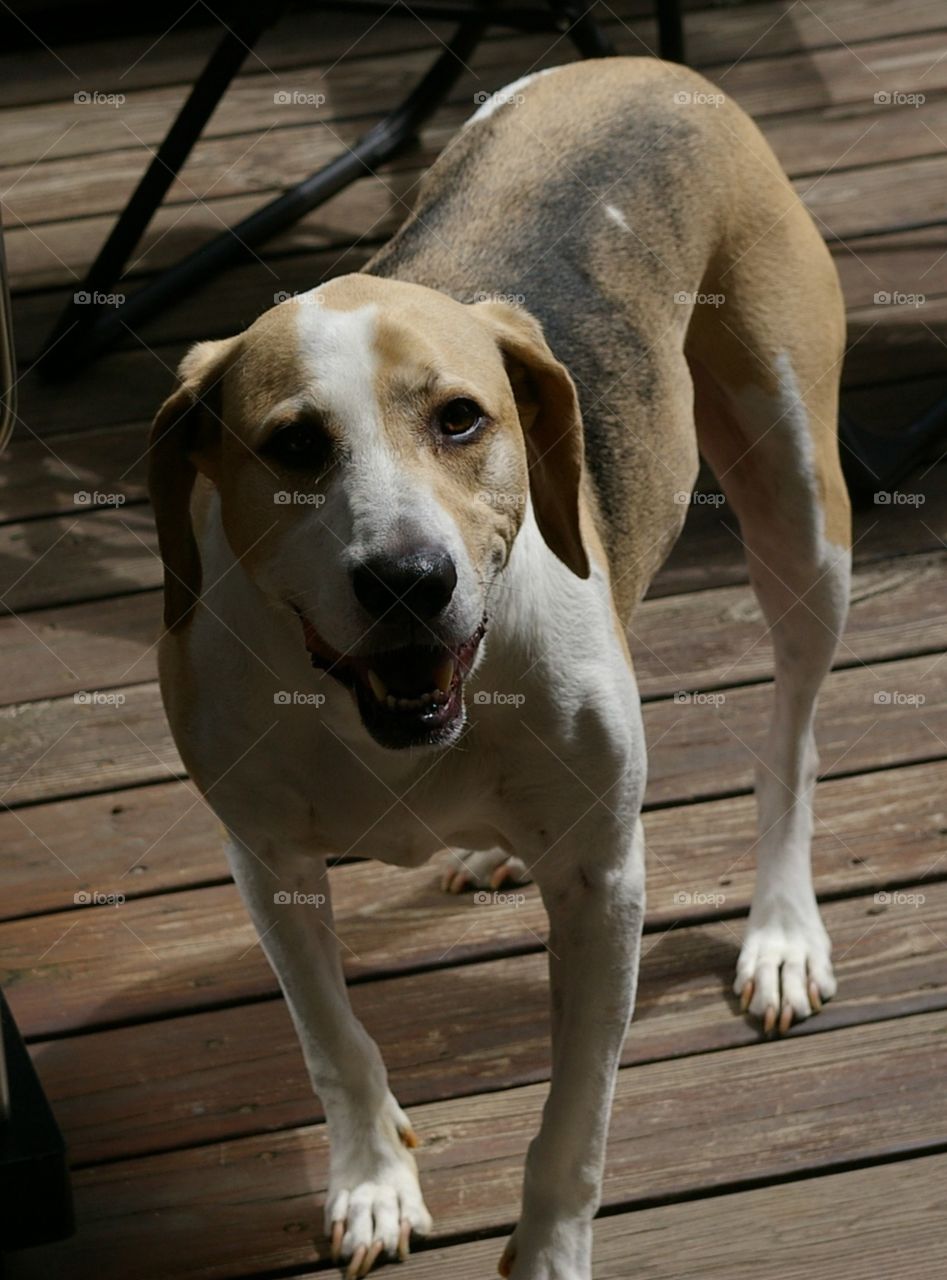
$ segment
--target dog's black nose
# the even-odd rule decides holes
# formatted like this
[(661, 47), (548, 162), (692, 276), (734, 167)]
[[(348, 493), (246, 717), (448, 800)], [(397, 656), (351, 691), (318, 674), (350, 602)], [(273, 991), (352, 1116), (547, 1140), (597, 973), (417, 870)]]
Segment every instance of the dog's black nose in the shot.
[(436, 618), (450, 603), (457, 581), (456, 569), (451, 556), (442, 550), (426, 548), (402, 556), (380, 555), (361, 562), (352, 571), (353, 588), (359, 603), (375, 618), (386, 616), (414, 617), (426, 621)]

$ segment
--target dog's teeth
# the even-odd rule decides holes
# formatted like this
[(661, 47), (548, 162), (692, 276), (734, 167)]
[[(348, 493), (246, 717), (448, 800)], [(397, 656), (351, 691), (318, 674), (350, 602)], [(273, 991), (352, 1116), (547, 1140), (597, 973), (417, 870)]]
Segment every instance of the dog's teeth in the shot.
[(380, 702), (384, 702), (387, 695), (387, 687), (374, 670), (368, 670), (368, 682), (375, 698)]
[(438, 690), (443, 693), (448, 693), (454, 677), (455, 664), (453, 658), (450, 657), (443, 660), (435, 672), (435, 683)]

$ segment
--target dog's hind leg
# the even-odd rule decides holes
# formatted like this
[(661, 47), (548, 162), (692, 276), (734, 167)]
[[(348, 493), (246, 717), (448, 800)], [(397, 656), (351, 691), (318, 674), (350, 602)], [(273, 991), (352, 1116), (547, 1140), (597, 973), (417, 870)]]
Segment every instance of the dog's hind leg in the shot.
[(763, 1020), (764, 1030), (785, 1032), (795, 1019), (805, 1018), (836, 992), (829, 941), (817, 908), (810, 866), (813, 796), (818, 764), (813, 729), (816, 702), (846, 620), (850, 572), (850, 514), (836, 443), (838, 385), (845, 325), (834, 271), (812, 226), (791, 215), (788, 242), (779, 252), (750, 253), (715, 286), (728, 297), (709, 335), (699, 333), (690, 353), (695, 378), (699, 443), (739, 521), (751, 580), (767, 623), (774, 656), (774, 709), (768, 737), (757, 755), (756, 783), (759, 817), (756, 886), (734, 986), (743, 1006)]
[(349, 1275), (365, 1274), (379, 1255), (404, 1256), (412, 1230), (424, 1235), (432, 1224), (422, 1197), (412, 1148), (418, 1144), (409, 1122), (388, 1087), (387, 1074), (379, 1050), (353, 1013), (346, 988), (332, 913), (329, 879), (324, 859), (302, 852), (247, 844), (231, 835), (228, 855), (233, 874), (285, 996), (314, 1089), (323, 1103), (330, 1140), (330, 1170), (325, 1212), (326, 1235), (331, 1236), (333, 1257), (349, 1260)]

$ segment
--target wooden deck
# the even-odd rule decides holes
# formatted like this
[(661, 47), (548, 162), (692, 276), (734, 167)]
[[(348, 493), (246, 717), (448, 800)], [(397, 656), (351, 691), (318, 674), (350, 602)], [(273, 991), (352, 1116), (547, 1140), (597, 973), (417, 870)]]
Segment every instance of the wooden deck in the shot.
[[(63, 389), (23, 379), (20, 432), (0, 481), (0, 631), (0, 846), (0, 976), (71, 1146), (79, 1230), (73, 1241), (18, 1257), (13, 1277), (106, 1280), (313, 1276), (329, 1269), (320, 1230), (327, 1144), (286, 1011), (223, 862), (216, 825), (181, 772), (154, 683), (160, 568), (143, 479), (147, 424), (187, 343), (242, 327), (282, 292), (356, 266), (401, 220), (414, 182), (482, 91), (572, 56), (566, 41), (495, 34), (413, 153), (362, 181), (270, 244), (262, 255), (149, 324)], [(596, 1257), (596, 1280), (767, 1277), (933, 1278), (945, 1273), (947, 969), (947, 665), (944, 661), (946, 467), (933, 458), (904, 486), (911, 499), (858, 514), (852, 618), (822, 702), (814, 866), (840, 980), (838, 998), (784, 1041), (764, 1043), (727, 994), (753, 877), (752, 753), (763, 732), (772, 658), (727, 515), (701, 505), (639, 615), (635, 648), (652, 751), (648, 809), (649, 906), (638, 1008), (620, 1073)], [(947, 390), (947, 11), (934, 0), (771, 0), (689, 13), (690, 59), (756, 115), (836, 250), (851, 314), (846, 406), (859, 419), (891, 430)], [(436, 1233), (398, 1275), (472, 1280), (491, 1275), (517, 1208), (522, 1161), (544, 1094), (548, 1068), (543, 911), (532, 888), (523, 906), (487, 909), (439, 893), (436, 865), (410, 873), (350, 862), (333, 872), (355, 1006), (384, 1051), (394, 1088), (423, 1140), (419, 1163)], [(0, 57), (0, 169), (20, 360), (25, 371), (163, 132), (211, 43), (208, 30), (180, 26), (158, 41), (132, 36)], [(436, 43), (423, 25), (391, 19), (377, 26), (301, 12), (272, 30), (218, 112), (149, 232), (132, 274), (140, 280), (313, 168), (418, 74)], [(646, 52), (655, 27), (642, 0), (601, 7), (622, 52)], [(328, 96), (319, 114), (274, 104), (274, 88)], [(125, 94), (122, 107), (74, 105), (76, 89)], [(723, 692), (717, 704), (675, 701), (679, 690)], [(122, 905), (87, 905), (81, 895), (125, 895)], [(924, 295), (923, 304), (876, 302), (882, 294)], [(122, 505), (89, 504), (87, 494), (121, 495)], [(922, 94), (920, 105), (875, 97)]]

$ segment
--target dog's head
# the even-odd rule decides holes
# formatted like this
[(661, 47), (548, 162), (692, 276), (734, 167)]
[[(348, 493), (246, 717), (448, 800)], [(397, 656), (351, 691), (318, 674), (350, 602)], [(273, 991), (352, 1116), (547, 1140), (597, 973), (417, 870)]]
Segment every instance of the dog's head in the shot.
[(463, 688), (485, 631), (489, 590), (508, 558), (530, 494), (538, 527), (552, 551), (580, 577), (590, 572), (578, 525), (583, 436), (574, 385), (529, 314), (498, 302), (464, 305), (428, 288), (361, 275), (344, 277), (275, 307), (234, 339), (198, 344), (179, 369), (180, 385), (158, 412), (152, 436), (151, 488), (165, 568), (166, 624), (172, 630), (185, 625), (201, 590), (201, 560), (190, 520), (191, 488), (199, 471), (217, 488), (225, 536), (246, 573), (270, 601), (295, 613), (313, 663), (353, 690), (364, 725), (378, 742), (391, 747), (452, 742), (463, 727)]

